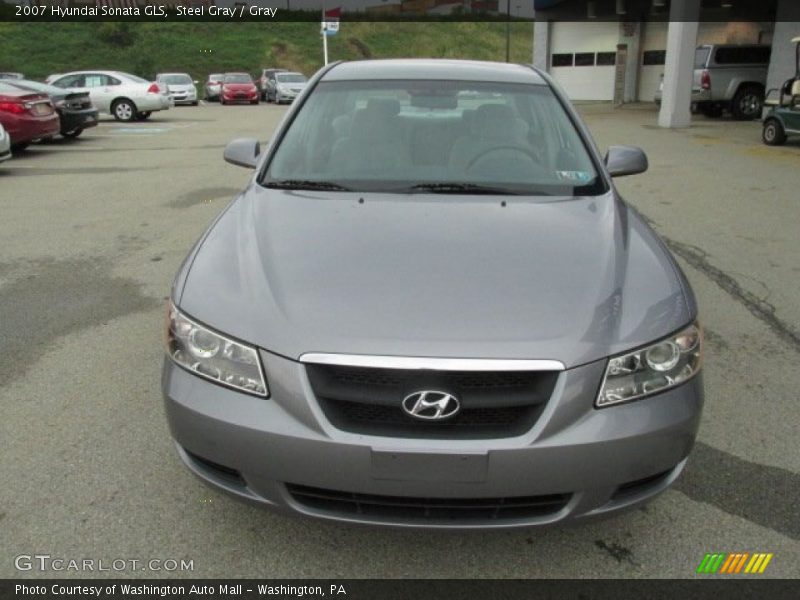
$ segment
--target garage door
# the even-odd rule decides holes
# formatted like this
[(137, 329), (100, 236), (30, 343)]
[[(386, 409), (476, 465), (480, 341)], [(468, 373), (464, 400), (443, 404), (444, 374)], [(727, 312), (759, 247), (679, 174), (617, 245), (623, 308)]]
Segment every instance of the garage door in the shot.
[(619, 26), (616, 22), (568, 23), (553, 23), (551, 33), (551, 59), (550, 72), (573, 100), (613, 100), (614, 90), (616, 45), (619, 39)]

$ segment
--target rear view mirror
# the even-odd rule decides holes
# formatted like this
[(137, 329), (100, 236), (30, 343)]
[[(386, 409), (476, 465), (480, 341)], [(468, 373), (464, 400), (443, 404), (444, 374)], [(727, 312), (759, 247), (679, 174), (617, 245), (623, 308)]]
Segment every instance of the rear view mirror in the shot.
[(605, 158), (605, 163), (609, 173), (613, 177), (627, 176), (644, 172), (648, 169), (648, 161), (645, 152), (638, 147), (630, 146), (610, 146)]
[(234, 140), (227, 145), (223, 154), (225, 161), (235, 165), (250, 168), (255, 168), (257, 164), (260, 153), (260, 145), (259, 141), (253, 138), (240, 138)]

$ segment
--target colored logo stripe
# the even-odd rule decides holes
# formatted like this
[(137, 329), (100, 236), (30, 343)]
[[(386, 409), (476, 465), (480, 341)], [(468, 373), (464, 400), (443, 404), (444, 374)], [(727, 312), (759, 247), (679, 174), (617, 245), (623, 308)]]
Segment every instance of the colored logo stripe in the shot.
[(697, 568), (696, 572), (706, 574), (738, 574), (742, 573), (751, 574), (759, 574), (763, 573), (774, 555), (771, 553), (756, 553), (752, 554), (745, 552), (741, 553), (707, 553)]

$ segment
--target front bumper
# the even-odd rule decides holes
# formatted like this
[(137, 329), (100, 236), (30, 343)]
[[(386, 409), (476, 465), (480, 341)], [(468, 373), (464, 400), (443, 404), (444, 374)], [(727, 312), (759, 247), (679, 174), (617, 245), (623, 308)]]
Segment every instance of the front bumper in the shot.
[(182, 104), (191, 104), (197, 102), (198, 98), (196, 92), (188, 91), (178, 92), (170, 93), (170, 97), (175, 105)]
[(256, 90), (255, 92), (223, 92), (222, 97), (223, 101), (232, 103), (239, 102), (253, 102), (257, 101), (261, 98), (259, 94)]
[[(267, 400), (234, 391), (201, 379), (165, 359), (162, 386), (168, 422), (181, 459), (201, 479), (238, 497), (271, 508), (333, 520), (407, 527), (458, 528), (497, 528), (539, 525), (608, 514), (634, 506), (667, 489), (680, 473), (696, 437), (703, 399), (700, 375), (679, 387), (646, 399), (599, 410), (592, 405), (606, 364), (604, 360), (562, 372), (546, 407), (533, 428), (522, 436), (488, 440), (395, 438), (349, 433), (334, 428), (321, 410), (301, 363), (262, 352), (272, 396)], [(323, 506), (293, 492), (298, 487), (396, 505), (406, 499), (427, 499), (435, 504), (452, 501), (551, 497), (563, 494), (564, 501), (548, 512), (497, 519), (480, 513), (476, 518), (425, 511), (424, 515), (388, 511), (362, 512), (331, 501)]]

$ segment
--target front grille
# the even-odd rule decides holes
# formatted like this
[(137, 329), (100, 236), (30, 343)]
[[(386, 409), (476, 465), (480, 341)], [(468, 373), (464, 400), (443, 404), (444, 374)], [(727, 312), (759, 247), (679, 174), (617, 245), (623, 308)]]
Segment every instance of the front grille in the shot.
[[(443, 371), (408, 369), (390, 369), (310, 364), (306, 367), (310, 382), (323, 411), (332, 424), (341, 430), (364, 434), (398, 437), (469, 439), (509, 437), (522, 434), (530, 429), (538, 418), (551, 394), (558, 376), (558, 372), (525, 371)], [(426, 390), (447, 392), (457, 397), (462, 408), (453, 418), (437, 421), (425, 421), (410, 416), (402, 408), (402, 400), (410, 394)]]
[(570, 499), (571, 494), (559, 494), (497, 498), (429, 498), (364, 494), (324, 489), (292, 484), (287, 484), (287, 490), (298, 504), (313, 510), (340, 516), (391, 521), (417, 522), (446, 521), (487, 521), (519, 520), (540, 518), (555, 514), (564, 508)]

